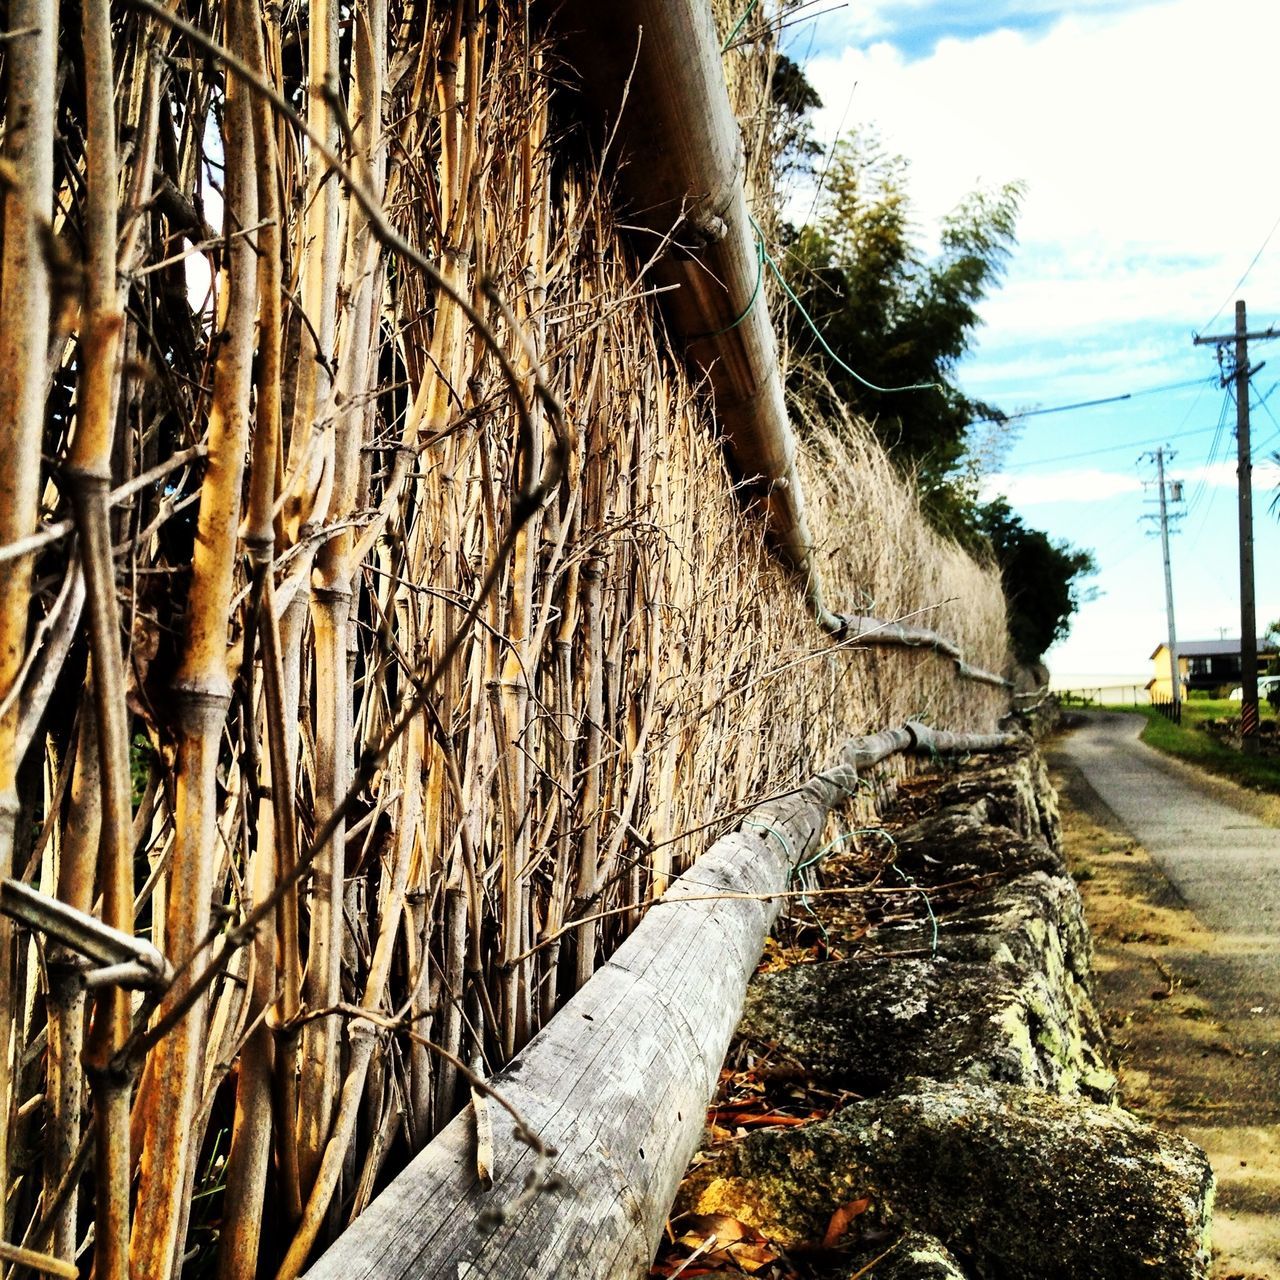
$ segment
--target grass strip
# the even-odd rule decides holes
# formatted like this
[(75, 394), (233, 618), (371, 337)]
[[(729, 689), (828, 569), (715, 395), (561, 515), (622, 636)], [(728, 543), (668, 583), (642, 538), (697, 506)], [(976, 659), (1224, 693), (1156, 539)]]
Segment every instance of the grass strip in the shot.
[[(1189, 700), (1183, 704), (1183, 724), (1174, 724), (1152, 707), (1111, 705), (1105, 709), (1144, 716), (1147, 723), (1141, 734), (1141, 740), (1154, 748), (1217, 775), (1259, 791), (1280, 794), (1280, 759), (1244, 756), (1237, 750), (1218, 741), (1203, 727), (1205, 721), (1239, 714), (1239, 704), (1223, 699)], [(1275, 714), (1263, 705), (1263, 719), (1273, 719)]]

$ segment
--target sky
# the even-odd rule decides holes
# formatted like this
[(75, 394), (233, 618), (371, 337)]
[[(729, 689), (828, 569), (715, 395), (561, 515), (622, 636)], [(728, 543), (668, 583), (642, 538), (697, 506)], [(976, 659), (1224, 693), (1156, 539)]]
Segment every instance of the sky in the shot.
[[(1171, 549), (1178, 638), (1187, 641), (1240, 635), (1234, 403), (1219, 385), (1215, 348), (1191, 340), (1232, 330), (1236, 297), (1247, 300), (1250, 330), (1280, 325), (1280, 175), (1268, 143), (1280, 18), (1276, 0), (1070, 0), (851, 0), (821, 0), (794, 14), (783, 48), (805, 68), (824, 104), (815, 121), (824, 146), (843, 131), (875, 126), (888, 148), (905, 156), (921, 240), (930, 244), (939, 219), (973, 189), (1019, 179), (1027, 184), (1016, 249), (1003, 284), (980, 308), (984, 323), (957, 374), (964, 391), (1009, 413), (1128, 395), (1111, 405), (1028, 416), (1014, 433), (986, 493), (1003, 493), (1028, 524), (1095, 553), (1100, 568), (1069, 637), (1047, 655), (1058, 683), (1100, 675), (1148, 678), (1150, 653), (1166, 636), (1162, 558), (1155, 524), (1154, 466), (1139, 456), (1167, 443), (1175, 453), (1167, 475), (1184, 483)], [(1268, 509), (1280, 483), (1280, 393), (1280, 342), (1251, 345), (1253, 441), (1257, 610), (1260, 629), (1280, 615), (1280, 524)]]

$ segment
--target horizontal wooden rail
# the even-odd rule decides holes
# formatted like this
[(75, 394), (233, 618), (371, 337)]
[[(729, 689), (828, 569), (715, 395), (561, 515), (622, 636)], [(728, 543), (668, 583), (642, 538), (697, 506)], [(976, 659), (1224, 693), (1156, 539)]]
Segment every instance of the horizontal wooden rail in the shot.
[[(780, 910), (792, 871), (819, 842), (830, 810), (854, 794), (860, 771), (900, 751), (944, 753), (997, 750), (1025, 741), (1019, 734), (950, 734), (914, 723), (846, 743), (836, 764), (786, 795), (757, 807), (736, 830), (717, 841), (649, 910), (639, 927), (491, 1085), (519, 1112), (527, 1132), (493, 1099), (483, 1105), (491, 1138), (491, 1182), (477, 1168), (477, 1117), (472, 1107), (457, 1117), (381, 1194), (307, 1274), (313, 1280), (473, 1280), (522, 1276), (528, 1280), (612, 1280), (646, 1276), (674, 1193), (702, 1132), (705, 1113), (764, 942)], [(555, 1151), (550, 1159), (537, 1153), (540, 1144)]]
[(824, 628), (842, 642), (855, 641), (868, 645), (930, 649), (955, 662), (958, 677), (1011, 690), (1013, 683), (999, 675), (971, 665), (965, 661), (961, 650), (954, 642), (932, 630), (910, 627), (901, 623), (882, 620), (871, 616), (844, 614), (820, 619)]

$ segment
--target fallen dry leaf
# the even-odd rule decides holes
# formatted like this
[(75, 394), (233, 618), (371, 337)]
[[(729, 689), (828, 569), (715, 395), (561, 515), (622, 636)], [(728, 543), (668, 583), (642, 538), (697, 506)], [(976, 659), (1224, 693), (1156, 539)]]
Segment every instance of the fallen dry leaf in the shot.
[(694, 1251), (700, 1265), (712, 1270), (718, 1269), (717, 1264), (727, 1265), (739, 1271), (754, 1273), (776, 1261), (780, 1256), (759, 1231), (728, 1215), (714, 1214), (688, 1215), (680, 1223), (681, 1234), (674, 1243)]
[(714, 1235), (721, 1246), (746, 1238), (750, 1234), (758, 1234), (745, 1224), (727, 1215), (712, 1213), (689, 1215), (681, 1220), (681, 1234), (678, 1238), (678, 1242), (692, 1248), (697, 1246)]
[(863, 1197), (849, 1202), (836, 1209), (832, 1216), (821, 1243), (824, 1248), (833, 1248), (844, 1236), (855, 1219), (867, 1211), (871, 1203), (869, 1198)]

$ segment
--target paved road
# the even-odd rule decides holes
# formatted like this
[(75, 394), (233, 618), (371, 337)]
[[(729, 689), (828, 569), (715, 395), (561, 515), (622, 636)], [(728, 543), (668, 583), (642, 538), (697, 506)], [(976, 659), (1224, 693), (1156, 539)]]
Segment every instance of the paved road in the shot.
[[(1133, 715), (1094, 713), (1078, 728), (1056, 739), (1048, 755), (1059, 776), (1077, 854), (1093, 864), (1098, 883), (1084, 886), (1098, 926), (1096, 969), (1114, 1045), (1121, 1058), (1124, 1099), (1162, 1127), (1172, 1127), (1206, 1149), (1218, 1179), (1213, 1277), (1225, 1280), (1280, 1280), (1280, 831), (1251, 815), (1249, 794), (1159, 754), (1137, 740), (1145, 720)], [(1185, 905), (1199, 922), (1184, 928)]]
[(1203, 924), (1216, 933), (1280, 947), (1280, 831), (1219, 798), (1224, 790), (1137, 740), (1145, 719), (1123, 713), (1095, 713), (1060, 741), (1057, 750), (1079, 768), (1098, 795), (1150, 854)]

